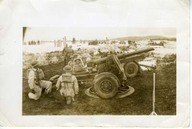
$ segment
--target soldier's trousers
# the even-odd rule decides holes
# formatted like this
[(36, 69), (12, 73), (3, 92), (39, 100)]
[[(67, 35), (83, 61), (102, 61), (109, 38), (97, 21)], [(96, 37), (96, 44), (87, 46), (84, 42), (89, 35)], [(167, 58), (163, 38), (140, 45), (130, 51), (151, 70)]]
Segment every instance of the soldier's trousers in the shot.
[(39, 83), (40, 86), (36, 85), (34, 87), (34, 91), (35, 93), (30, 92), (28, 95), (29, 98), (31, 99), (38, 100), (40, 97), (43, 89), (45, 89), (45, 93), (47, 94), (51, 92), (52, 88), (52, 82), (43, 80), (42, 79)]

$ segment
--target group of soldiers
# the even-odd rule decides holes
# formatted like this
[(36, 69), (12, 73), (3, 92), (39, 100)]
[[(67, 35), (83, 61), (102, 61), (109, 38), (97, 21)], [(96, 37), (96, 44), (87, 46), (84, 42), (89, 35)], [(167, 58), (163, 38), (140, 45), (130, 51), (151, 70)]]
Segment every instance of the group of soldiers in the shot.
[[(30, 90), (30, 91), (28, 94), (28, 96), (30, 99), (37, 100), (41, 97), (42, 91), (43, 90), (45, 90), (45, 94), (50, 94), (53, 88), (52, 82), (48, 80), (45, 80), (44, 76), (44, 72), (39, 68), (37, 63), (32, 63), (31, 67), (29, 68), (28, 79), (28, 83)], [(55, 89), (60, 91), (60, 95), (64, 97), (66, 99), (66, 103), (69, 104), (70, 104), (76, 99), (74, 99), (76, 94), (77, 95), (79, 91), (79, 88), (77, 78), (73, 75), (72, 74), (72, 67), (68, 65), (67, 65), (63, 68), (63, 72), (58, 79), (56, 84)]]
[[(71, 104), (74, 100), (75, 102), (75, 95), (77, 95), (79, 91), (79, 88), (77, 78), (73, 75), (72, 74), (73, 68), (69, 65), (68, 64), (71, 54), (73, 54), (73, 52), (72, 48), (67, 46), (67, 47), (64, 48), (63, 53), (65, 58), (64, 59), (64, 65), (63, 72), (58, 79), (55, 87), (56, 89), (56, 90), (60, 91), (60, 95), (64, 97), (66, 101), (66, 104)], [(28, 70), (28, 83), (30, 90), (31, 91), (27, 94), (30, 99), (37, 100), (41, 97), (42, 91), (45, 90), (45, 94), (49, 94), (52, 90), (53, 89), (53, 85), (51, 81), (47, 80), (45, 80), (45, 76), (43, 70), (39, 68), (38, 64), (37, 62), (33, 62)]]
[(72, 71), (76, 73), (76, 72), (80, 72), (85, 71), (85, 64), (87, 61), (85, 60), (81, 60), (85, 58), (82, 57), (81, 59), (81, 51), (80, 53), (81, 49), (79, 48), (76, 52), (75, 54), (74, 51), (72, 48), (72, 46), (67, 46), (63, 49), (64, 65), (70, 65), (72, 67)]
[[(89, 61), (87, 59), (92, 60), (88, 58), (84, 61), (83, 58), (80, 58), (78, 52), (82, 51), (79, 48), (76, 53), (75, 55), (74, 51), (71, 46), (66, 45), (62, 51), (64, 59), (64, 65), (63, 72), (57, 80), (57, 82), (55, 88), (60, 91), (60, 95), (62, 95), (65, 99), (67, 104), (71, 104), (75, 99), (75, 95), (77, 95), (79, 91), (79, 88), (77, 78), (71, 73), (74, 73), (83, 72), (87, 70), (86, 67), (86, 63), (84, 63)], [(31, 91), (27, 94), (30, 99), (37, 100), (41, 97), (42, 91), (45, 91), (45, 94), (49, 94), (52, 90), (53, 89), (53, 85), (52, 81), (48, 80), (45, 80), (45, 76), (43, 70), (39, 68), (38, 64), (37, 62), (33, 62), (28, 70), (28, 83), (30, 90)], [(99, 52), (101, 55), (100, 49)]]

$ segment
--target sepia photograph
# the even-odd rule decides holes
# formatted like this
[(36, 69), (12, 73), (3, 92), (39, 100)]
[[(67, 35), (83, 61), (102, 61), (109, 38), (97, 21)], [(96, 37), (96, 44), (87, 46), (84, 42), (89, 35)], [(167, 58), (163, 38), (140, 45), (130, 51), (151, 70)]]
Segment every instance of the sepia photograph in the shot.
[(190, 126), (190, 55), (190, 12), (191, 4), (189, 0), (78, 0), (0, 0), (0, 34), (0, 127), (7, 127), (82, 127), (141, 128), (185, 128)]
[(32, 27), (28, 26), (22, 28), (23, 35), (22, 54), (22, 116), (35, 115), (173, 115), (177, 115), (176, 96), (177, 96), (176, 75), (176, 59), (177, 55), (176, 50), (177, 43), (176, 34), (176, 28), (167, 27), (155, 28), (140, 28), (118, 27)]

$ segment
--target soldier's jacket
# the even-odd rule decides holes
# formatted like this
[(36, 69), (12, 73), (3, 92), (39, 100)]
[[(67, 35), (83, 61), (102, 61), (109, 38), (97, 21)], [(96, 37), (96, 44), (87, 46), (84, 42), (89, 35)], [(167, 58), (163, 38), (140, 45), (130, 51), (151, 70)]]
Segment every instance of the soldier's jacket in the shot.
[(31, 68), (30, 70), (29, 68), (27, 75), (28, 73), (28, 82), (30, 89), (34, 89), (34, 85), (39, 85), (39, 81), (43, 79), (44, 79), (44, 74), (43, 70), (38, 68), (38, 69)]
[(70, 47), (65, 47), (63, 50), (63, 55), (65, 56), (69, 56), (69, 57), (73, 55), (74, 53), (73, 49), (69, 48)]
[(74, 97), (76, 93), (77, 95), (79, 91), (79, 88), (77, 80), (75, 76), (71, 74), (67, 73), (66, 74), (62, 74), (59, 78), (57, 82), (56, 87), (58, 89), (61, 87), (60, 91), (61, 95), (65, 96), (69, 96)]

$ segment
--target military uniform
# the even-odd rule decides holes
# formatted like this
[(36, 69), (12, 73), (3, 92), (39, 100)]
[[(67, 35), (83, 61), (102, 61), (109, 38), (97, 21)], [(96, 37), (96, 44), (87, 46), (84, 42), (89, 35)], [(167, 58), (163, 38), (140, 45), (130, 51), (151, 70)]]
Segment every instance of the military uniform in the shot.
[(34, 91), (34, 93), (30, 92), (28, 93), (28, 97), (31, 99), (38, 100), (40, 98), (42, 91), (42, 89), (45, 89), (45, 93), (47, 94), (51, 92), (52, 88), (52, 82), (44, 80), (43, 81), (44, 75), (44, 74), (42, 70), (38, 68), (39, 69), (36, 69), (32, 67), (32, 68), (29, 69), (28, 80), (29, 88)]
[(60, 94), (65, 97), (67, 102), (65, 103), (70, 104), (72, 100), (73, 102), (74, 100), (75, 95), (77, 95), (79, 91), (79, 89), (77, 79), (75, 76), (70, 73), (72, 70), (72, 68), (68, 65), (64, 67), (64, 69), (65, 73), (60, 76), (57, 82), (56, 87), (58, 91), (60, 88)]
[(70, 47), (66, 46), (63, 50), (64, 62), (65, 65), (67, 65), (70, 59), (70, 58), (74, 53), (73, 49)]

